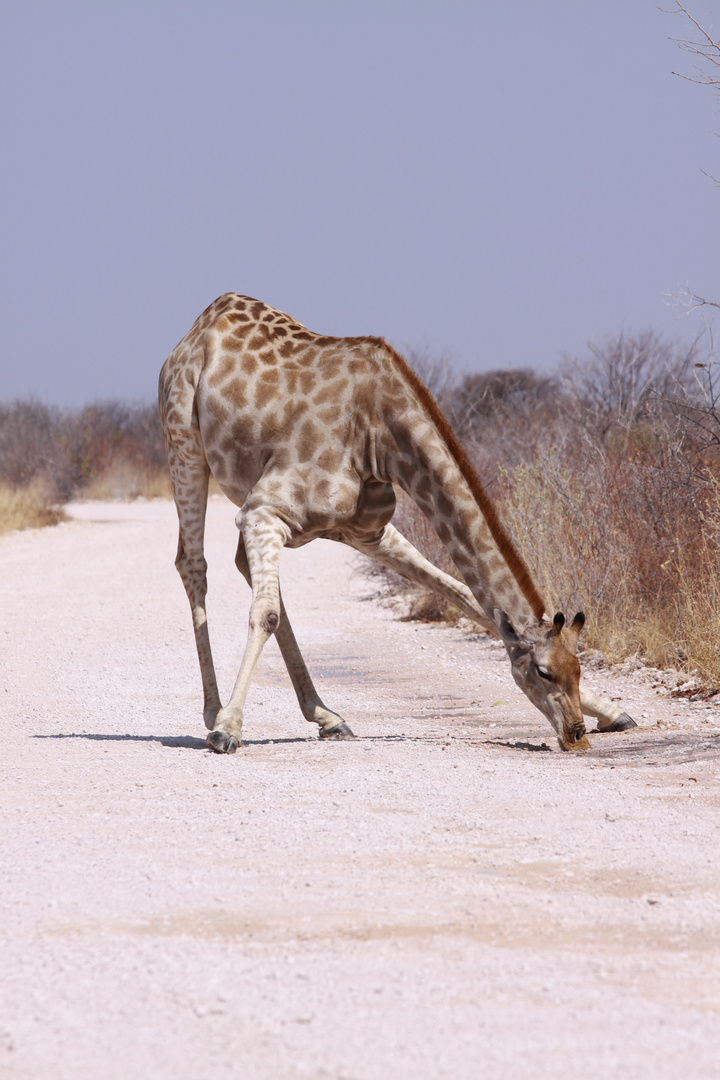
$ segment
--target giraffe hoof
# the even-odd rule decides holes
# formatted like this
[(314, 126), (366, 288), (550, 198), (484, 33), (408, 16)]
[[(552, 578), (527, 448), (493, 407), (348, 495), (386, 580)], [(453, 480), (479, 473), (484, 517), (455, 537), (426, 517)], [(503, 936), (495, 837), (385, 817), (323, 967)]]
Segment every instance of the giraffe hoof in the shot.
[(208, 748), (219, 754), (233, 754), (238, 749), (239, 743), (238, 738), (220, 730), (216, 730), (209, 733), (206, 738), (206, 744)]
[(626, 713), (622, 713), (621, 716), (611, 723), (608, 727), (598, 728), (599, 731), (606, 732), (615, 732), (622, 731), (637, 727), (636, 722)]
[(354, 739), (355, 735), (346, 723), (342, 723), (331, 728), (327, 729), (320, 729), (319, 736), (322, 739), (345, 740)]

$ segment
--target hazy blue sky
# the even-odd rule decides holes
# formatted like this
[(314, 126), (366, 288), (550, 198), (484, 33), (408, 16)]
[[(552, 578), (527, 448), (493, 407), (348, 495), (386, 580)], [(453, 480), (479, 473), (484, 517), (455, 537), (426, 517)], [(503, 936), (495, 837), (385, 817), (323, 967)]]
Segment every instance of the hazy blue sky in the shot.
[[(460, 367), (479, 370), (507, 365), (547, 368), (608, 333), (651, 326), (686, 341), (700, 326), (667, 306), (664, 295), (687, 283), (698, 293), (720, 297), (720, 192), (701, 170), (720, 175), (720, 119), (711, 92), (671, 75), (693, 67), (669, 38), (686, 35), (687, 26), (649, 0), (463, 2), (459, 0), (250, 0), (4, 1), (0, 34), (0, 144), (2, 148), (0, 399), (32, 394), (47, 402), (72, 405), (109, 397), (151, 400), (162, 360), (208, 303), (228, 289), (253, 295), (293, 314), (311, 329), (332, 334), (383, 334), (397, 347), (450, 353)], [(694, 14), (720, 37), (720, 0), (686, 0)]]

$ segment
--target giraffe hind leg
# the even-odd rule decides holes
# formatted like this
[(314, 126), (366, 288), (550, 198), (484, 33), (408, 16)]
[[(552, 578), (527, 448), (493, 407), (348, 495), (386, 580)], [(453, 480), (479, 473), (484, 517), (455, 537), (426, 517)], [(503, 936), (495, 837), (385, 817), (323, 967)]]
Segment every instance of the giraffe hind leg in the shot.
[(196, 453), (191, 456), (186, 445), (183, 454), (169, 440), (168, 445), (168, 457), (171, 479), (179, 521), (179, 538), (175, 564), (184, 586), (190, 604), (196, 645), (203, 685), (205, 726), (211, 730), (221, 706), (210, 642), (206, 613), (207, 565), (204, 556), (204, 537), (209, 471), (203, 455)]
[[(352, 739), (354, 735), (349, 726), (342, 718), (324, 705), (315, 687), (296, 640), (278, 587), (280, 606), (280, 618), (275, 635), (302, 712), (306, 720), (318, 724), (320, 737), (326, 739)], [(243, 536), (241, 531), (235, 560), (237, 568), (251, 587), (252, 580)]]

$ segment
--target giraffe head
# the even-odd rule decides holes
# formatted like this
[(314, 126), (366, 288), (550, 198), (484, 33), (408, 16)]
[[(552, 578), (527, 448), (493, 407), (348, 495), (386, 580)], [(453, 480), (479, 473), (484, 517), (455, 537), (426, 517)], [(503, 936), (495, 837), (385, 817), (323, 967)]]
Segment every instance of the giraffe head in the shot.
[(495, 611), (495, 619), (510, 659), (514, 681), (530, 700), (548, 719), (557, 733), (560, 746), (564, 750), (589, 748), (581, 710), (579, 689), (580, 665), (576, 655), (577, 641), (585, 621), (584, 613), (577, 613), (571, 624), (566, 627), (564, 615), (560, 612), (555, 615), (552, 625), (541, 620), (516, 632), (504, 612)]

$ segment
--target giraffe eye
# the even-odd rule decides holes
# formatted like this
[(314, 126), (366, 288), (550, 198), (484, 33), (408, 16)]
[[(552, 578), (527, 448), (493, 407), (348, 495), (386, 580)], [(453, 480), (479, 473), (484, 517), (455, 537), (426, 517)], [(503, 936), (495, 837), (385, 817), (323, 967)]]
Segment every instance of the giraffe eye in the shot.
[(554, 681), (553, 677), (549, 671), (541, 667), (537, 667), (539, 676), (546, 681)]

